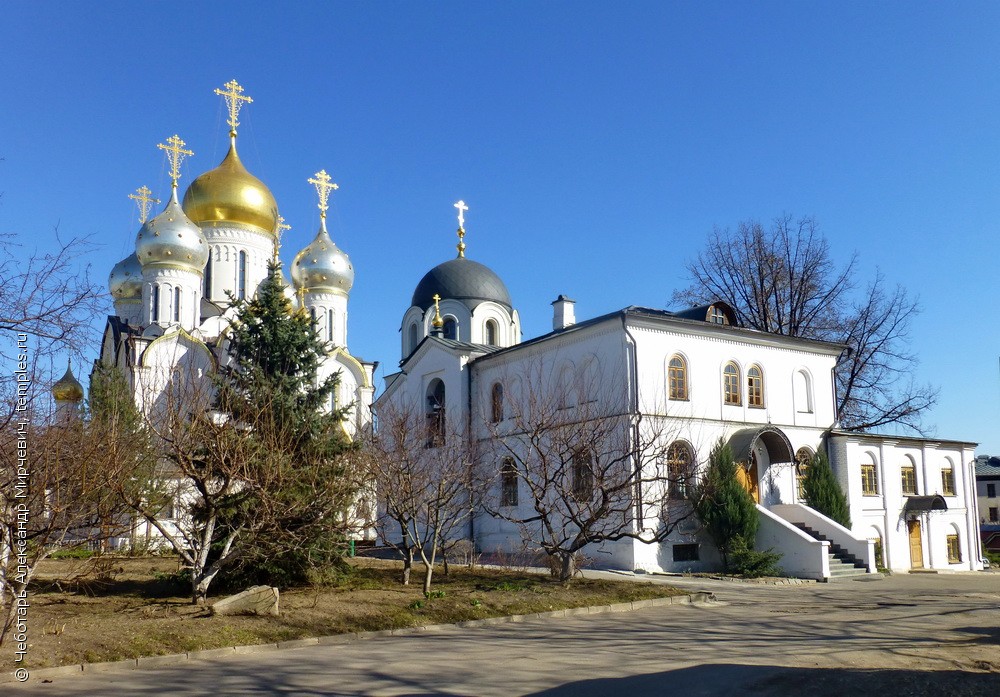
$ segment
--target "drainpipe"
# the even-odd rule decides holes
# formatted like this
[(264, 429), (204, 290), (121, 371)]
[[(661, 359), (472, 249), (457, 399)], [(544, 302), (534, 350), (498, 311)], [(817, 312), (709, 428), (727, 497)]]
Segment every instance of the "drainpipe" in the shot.
[[(628, 382), (628, 407), (629, 417), (633, 422), (631, 426), (633, 444), (639, 442), (639, 423), (632, 418), (638, 414), (637, 346), (633, 335), (629, 331), (627, 324), (628, 312), (622, 310), (621, 317), (623, 331), (627, 338), (625, 344), (629, 371)], [(635, 485), (634, 498), (634, 519), (637, 526), (640, 530), (644, 522), (642, 506), (642, 496), (641, 481), (637, 481)], [(633, 456), (633, 466), (638, 470), (640, 465)], [(641, 480), (641, 473), (637, 479)]]

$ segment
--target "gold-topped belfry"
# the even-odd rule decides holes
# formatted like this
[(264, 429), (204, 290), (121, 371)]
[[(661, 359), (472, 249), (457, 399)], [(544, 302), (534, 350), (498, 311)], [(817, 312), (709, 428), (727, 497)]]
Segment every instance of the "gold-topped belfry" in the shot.
[(454, 204), (454, 206), (458, 211), (458, 222), (459, 224), (457, 232), (459, 238), (459, 242), (457, 246), (458, 254), (458, 258), (464, 258), (466, 246), (464, 242), (465, 231), (464, 228), (464, 212), (469, 210), (468, 206), (461, 200)]
[(185, 141), (181, 140), (176, 134), (166, 139), (168, 144), (157, 144), (158, 148), (165, 151), (171, 167), (170, 172), (174, 194), (175, 198), (178, 181), (181, 175), (180, 170), (180, 166), (186, 156), (193, 156), (193, 151), (184, 149)]
[(162, 201), (151, 196), (151, 191), (147, 186), (143, 185), (133, 194), (129, 194), (128, 198), (135, 200), (139, 211), (139, 220), (140, 224), (144, 224), (148, 219), (153, 204), (158, 204)]
[(223, 96), (226, 102), (229, 112), (229, 117), (227, 121), (230, 127), (230, 134), (231, 138), (235, 138), (237, 134), (237, 127), (239, 126), (238, 115), (244, 103), (253, 103), (253, 98), (243, 95), (244, 88), (234, 79), (224, 85), (225, 90), (216, 88), (214, 91), (217, 95)]
[(328, 209), (328, 200), (331, 192), (336, 190), (340, 187), (331, 181), (331, 177), (324, 169), (316, 173), (313, 178), (309, 178), (307, 182), (315, 186), (319, 200), (318, 207), (320, 211), (321, 223), (321, 229), (326, 232), (326, 212)]

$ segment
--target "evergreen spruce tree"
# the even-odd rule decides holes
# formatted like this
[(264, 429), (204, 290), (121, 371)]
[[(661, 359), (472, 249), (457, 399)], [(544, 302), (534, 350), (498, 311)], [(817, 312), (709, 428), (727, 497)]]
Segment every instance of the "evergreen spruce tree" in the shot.
[(729, 571), (731, 555), (741, 550), (753, 549), (759, 522), (755, 504), (750, 494), (739, 480), (737, 474), (738, 465), (735, 461), (730, 446), (720, 440), (710, 454), (709, 465), (694, 497), (696, 513), (722, 556), (724, 565)]
[[(342, 426), (347, 407), (329, 410), (340, 377), (337, 373), (319, 381), (318, 373), (329, 346), (318, 337), (312, 318), (302, 309), (294, 310), (275, 266), (271, 264), (268, 275), (251, 300), (236, 300), (229, 349), (232, 362), (220, 373), (215, 408), (263, 445), (257, 469), (268, 482), (267, 513), (276, 520), (272, 528), (261, 534), (244, 557), (233, 583), (255, 582), (282, 585), (305, 581), (314, 568), (336, 561), (345, 546), (348, 513), (357, 489), (349, 467), (351, 446)], [(256, 515), (263, 502), (251, 500), (244, 508), (232, 512), (233, 516)]]
[(846, 496), (840, 486), (833, 472), (826, 454), (821, 449), (814, 457), (806, 472), (803, 482), (803, 489), (806, 502), (809, 506), (847, 528), (851, 528), (851, 520)]

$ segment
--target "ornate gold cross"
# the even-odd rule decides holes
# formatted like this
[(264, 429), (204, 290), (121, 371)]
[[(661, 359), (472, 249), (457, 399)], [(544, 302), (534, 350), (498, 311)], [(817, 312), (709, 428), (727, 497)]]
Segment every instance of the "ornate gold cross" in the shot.
[(186, 143), (176, 134), (166, 139), (167, 145), (161, 143), (156, 146), (165, 151), (171, 166), (170, 176), (172, 180), (173, 189), (177, 187), (177, 182), (180, 177), (180, 165), (185, 157), (194, 155), (193, 151), (182, 149)]
[(252, 97), (242, 95), (244, 88), (234, 79), (224, 85), (226, 90), (216, 88), (214, 91), (217, 95), (223, 96), (229, 110), (229, 115), (228, 124), (231, 126), (230, 135), (235, 137), (238, 124), (238, 114), (244, 103), (253, 103)]
[(327, 174), (325, 170), (321, 170), (315, 174), (313, 178), (308, 179), (307, 182), (314, 185), (317, 191), (319, 198), (319, 202), (318, 206), (321, 212), (321, 218), (325, 219), (328, 208), (327, 202), (331, 191), (336, 191), (339, 187), (336, 183), (332, 183), (330, 175)]
[(461, 200), (453, 205), (458, 211), (458, 219), (459, 225), (457, 233), (459, 238), (459, 242), (457, 246), (458, 254), (458, 258), (464, 258), (464, 254), (466, 247), (464, 240), (465, 233), (464, 228), (464, 212), (469, 209), (464, 202)]
[(153, 204), (159, 204), (161, 201), (152, 197), (151, 190), (144, 185), (137, 189), (135, 194), (129, 194), (128, 198), (136, 201), (139, 211), (139, 220), (140, 224), (144, 224), (147, 220)]
[(279, 254), (281, 243), (281, 237), (284, 232), (292, 228), (290, 225), (285, 224), (285, 219), (279, 215), (275, 230), (276, 244), (275, 242), (274, 259), (277, 261)]

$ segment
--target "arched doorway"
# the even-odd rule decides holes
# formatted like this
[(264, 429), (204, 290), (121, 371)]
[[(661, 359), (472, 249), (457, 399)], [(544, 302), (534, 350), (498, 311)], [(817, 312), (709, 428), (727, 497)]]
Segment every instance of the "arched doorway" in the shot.
[(761, 503), (761, 483), (767, 469), (772, 466), (785, 463), (790, 464), (794, 463), (794, 452), (787, 436), (778, 428), (771, 426), (743, 429), (731, 435), (729, 442), (734, 458), (739, 463), (738, 478), (757, 503)]

